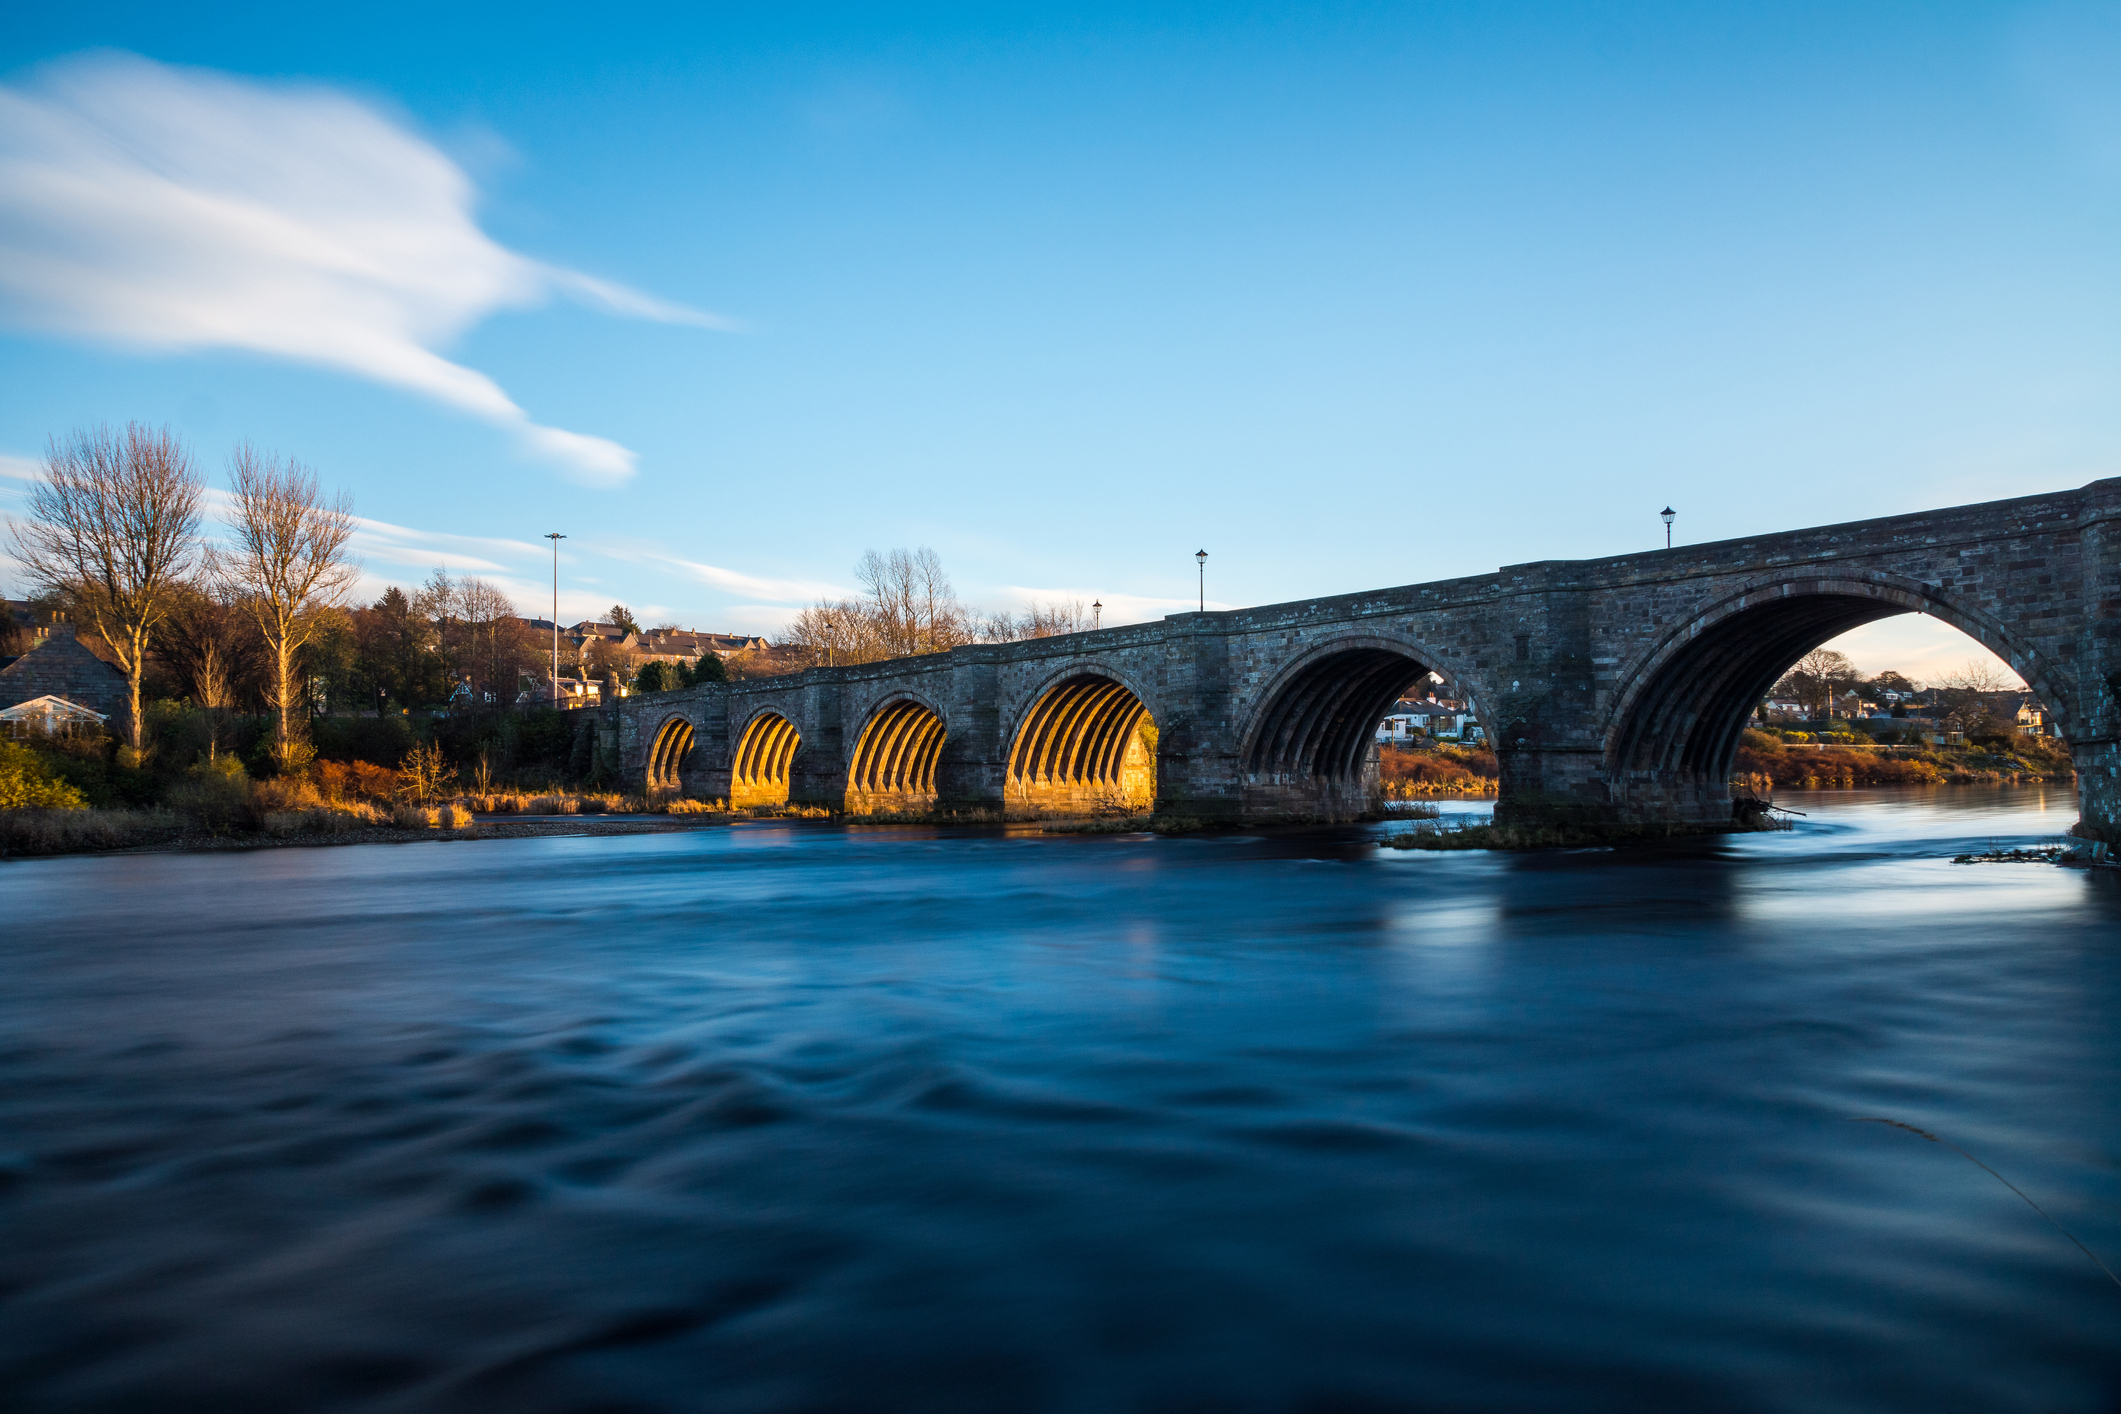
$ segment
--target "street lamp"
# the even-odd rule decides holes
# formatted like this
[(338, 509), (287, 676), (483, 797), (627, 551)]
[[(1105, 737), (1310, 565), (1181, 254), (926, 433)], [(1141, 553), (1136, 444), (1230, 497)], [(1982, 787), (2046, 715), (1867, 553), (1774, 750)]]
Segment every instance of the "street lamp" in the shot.
[(1196, 552), (1196, 558), (1199, 569), (1199, 605), (1200, 611), (1204, 612), (1205, 608), (1204, 587), (1204, 578), (1205, 562), (1209, 555), (1204, 549)]
[(556, 711), (560, 705), (560, 693), (558, 672), (559, 658), (559, 626), (557, 620), (557, 556), (558, 542), (566, 537), (559, 533), (550, 533), (545, 537), (552, 541), (553, 560), (552, 655), (552, 685), (553, 705)]
[(1672, 548), (1672, 527), (1677, 513), (1668, 505), (1660, 514), (1665, 526), (1667, 535), (1667, 549)]
[(1101, 626), (1101, 612), (1102, 606), (1101, 601), (1094, 601), (1092, 606), (1093, 610), (1093, 631), (1098, 630)]

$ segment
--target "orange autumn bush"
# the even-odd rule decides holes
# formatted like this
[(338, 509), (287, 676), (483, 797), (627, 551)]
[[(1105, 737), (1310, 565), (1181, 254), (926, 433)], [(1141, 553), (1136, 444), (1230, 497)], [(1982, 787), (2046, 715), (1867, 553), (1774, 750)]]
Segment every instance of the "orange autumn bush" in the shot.
[(317, 762), (316, 771), (318, 788), (327, 799), (335, 801), (367, 800), (386, 801), (392, 799), (396, 789), (396, 775), (391, 769), (364, 761), (342, 762)]

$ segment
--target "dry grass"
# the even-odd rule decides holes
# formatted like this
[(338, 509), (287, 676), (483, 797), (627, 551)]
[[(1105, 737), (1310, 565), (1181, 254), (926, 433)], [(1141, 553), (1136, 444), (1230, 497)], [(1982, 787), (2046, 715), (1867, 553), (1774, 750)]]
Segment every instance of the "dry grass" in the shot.
[(303, 809), (264, 811), (259, 819), (262, 833), (281, 837), (308, 834), (334, 835), (392, 824), (391, 817), (375, 806), (364, 802), (349, 802), (341, 804), (326, 804)]
[(1379, 773), (1381, 790), (1387, 799), (1409, 799), (1432, 795), (1495, 794), (1499, 769), (1494, 752), (1482, 748), (1456, 747), (1441, 743), (1430, 749), (1418, 750), (1388, 745), (1379, 748)]
[(110, 811), (87, 809), (0, 809), (0, 855), (52, 855), (121, 848), (169, 841), (185, 832), (185, 818), (171, 811)]

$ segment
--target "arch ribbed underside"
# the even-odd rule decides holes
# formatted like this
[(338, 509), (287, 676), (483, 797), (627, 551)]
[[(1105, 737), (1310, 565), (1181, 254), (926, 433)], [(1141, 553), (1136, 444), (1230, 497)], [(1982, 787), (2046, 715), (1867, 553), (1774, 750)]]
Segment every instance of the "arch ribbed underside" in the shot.
[(1853, 628), (1910, 610), (1888, 601), (1837, 595), (1803, 595), (1780, 599), (1734, 614), (1701, 633), (1667, 661), (1637, 699), (1637, 705), (1615, 739), (1612, 761), (1620, 770), (1663, 770), (1721, 781), (1729, 775), (1747, 718), (1787, 670), (1812, 649)]
[(1429, 674), (1429, 667), (1390, 649), (1356, 648), (1325, 656), (1304, 669), (1269, 703), (1247, 758), (1247, 771), (1256, 774), (1358, 783), (1378, 724), (1406, 691)]
[(651, 749), (648, 770), (648, 785), (650, 789), (667, 789), (681, 786), (682, 766), (694, 743), (694, 729), (690, 723), (682, 719), (675, 719), (665, 724), (659, 732)]
[(848, 790), (864, 794), (902, 794), (933, 795), (936, 790), (936, 774), (946, 733), (941, 719), (928, 708), (911, 700), (887, 704), (872, 715), (857, 744), (849, 776)]
[(767, 713), (753, 719), (740, 738), (732, 770), (732, 789), (777, 790), (784, 800), (789, 780), (790, 763), (800, 742), (800, 734), (792, 723), (777, 714)]
[(1143, 703), (1124, 685), (1103, 677), (1087, 675), (1067, 679), (1049, 690), (1032, 710), (1017, 735), (1010, 757), (1009, 776), (1011, 787), (1068, 786), (1120, 788), (1127, 750), (1147, 712)]

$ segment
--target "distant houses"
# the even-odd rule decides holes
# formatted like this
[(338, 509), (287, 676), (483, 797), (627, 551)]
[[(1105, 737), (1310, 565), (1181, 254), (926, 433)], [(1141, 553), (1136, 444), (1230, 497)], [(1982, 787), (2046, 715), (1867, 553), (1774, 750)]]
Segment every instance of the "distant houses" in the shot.
[(1477, 719), (1461, 700), (1431, 698), (1401, 699), (1376, 727), (1375, 739), (1380, 744), (1404, 744), (1418, 737), (1430, 739), (1455, 739), (1468, 742), (1483, 740), (1484, 732)]
[[(725, 661), (742, 654), (770, 655), (774, 650), (764, 637), (677, 629), (640, 630), (609, 622), (590, 620), (558, 628), (562, 673), (558, 681), (558, 703), (563, 707), (597, 706), (608, 693), (606, 677), (617, 677), (621, 696), (624, 682), (645, 663), (658, 662), (693, 670), (709, 654)], [(519, 702), (550, 701), (555, 687), (549, 674), (538, 674), (519, 696)], [(551, 620), (527, 618), (518, 621), (531, 639), (550, 645), (555, 627)]]
[[(764, 637), (681, 630), (629, 630), (623, 626), (599, 621), (585, 621), (559, 628), (563, 656), (579, 660), (594, 647), (621, 650), (637, 662), (655, 661), (690, 666), (709, 653), (725, 660), (747, 650), (765, 651), (770, 646)], [(549, 619), (521, 619), (524, 627), (548, 642), (555, 626)]]

